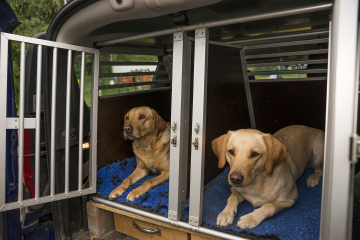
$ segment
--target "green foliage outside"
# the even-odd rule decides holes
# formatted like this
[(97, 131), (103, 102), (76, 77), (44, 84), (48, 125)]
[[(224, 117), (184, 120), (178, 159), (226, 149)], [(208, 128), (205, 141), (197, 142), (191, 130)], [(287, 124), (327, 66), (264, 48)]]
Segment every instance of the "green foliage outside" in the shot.
[[(157, 62), (158, 58), (155, 56), (144, 55), (114, 54), (100, 54), (100, 62)], [(84, 94), (84, 99), (88, 106), (90, 106), (91, 98), (91, 83), (92, 61), (92, 55), (85, 55), (85, 71)], [(128, 92), (147, 90), (150, 89), (150, 85), (146, 85), (144, 86), (130, 87), (113, 89), (103, 90), (101, 95), (110, 95)], [(81, 72), (81, 55), (77, 54), (74, 61), (74, 66), (77, 79), (80, 84)], [(111, 78), (100, 78), (99, 85), (110, 85), (110, 81), (113, 80), (117, 85), (118, 81), (118, 77), (113, 77)], [(100, 66), (100, 73), (113, 73), (112, 66)]]
[[(42, 32), (46, 32), (52, 20), (59, 11), (64, 5), (64, 0), (7, 0), (14, 11), (18, 19), (22, 24), (16, 28), (13, 34), (30, 37), (32, 37), (36, 34)], [(118, 55), (102, 54), (99, 61), (110, 61), (133, 62), (157, 62), (158, 60), (156, 56), (135, 55)], [(20, 43), (12, 42), (13, 65), (15, 96), (15, 101), (18, 109), (19, 97), (20, 59)], [(91, 87), (92, 55), (86, 55), (85, 60), (85, 82), (84, 95), (85, 101), (90, 107)], [(130, 88), (111, 89), (106, 91), (106, 95), (128, 92), (139, 90), (139, 87), (128, 87)], [(77, 54), (74, 61), (74, 66), (78, 82), (80, 81), (81, 55)], [(112, 66), (102, 66), (100, 69), (100, 73), (112, 73)], [(110, 82), (105, 80), (100, 82), (106, 85)], [(150, 86), (143, 86), (140, 90), (144, 90)]]
[[(251, 72), (272, 71), (283, 70), (285, 71), (286, 67), (284, 66), (268, 66), (266, 67), (251, 67), (246, 69)], [(307, 78), (307, 74), (277, 74), (277, 78), (279, 79), (284, 78)], [(262, 79), (269, 79), (270, 75), (256, 75), (255, 78), (255, 80)], [(291, 65), (287, 67), (290, 67), (292, 70), (299, 69), (299, 66), (297, 65)], [(306, 66), (302, 65), (301, 68), (302, 69), (306, 69)]]
[[(13, 34), (25, 36), (32, 37), (36, 34), (42, 32), (46, 32), (51, 21), (64, 4), (64, 0), (6, 0), (10, 5), (14, 11), (18, 19), (22, 24), (14, 30)], [(19, 73), (20, 65), (20, 43), (15, 43), (15, 41), (12, 45), (13, 63), (13, 69), (15, 86), (15, 101), (18, 109), (19, 97), (19, 83), (20, 71)]]

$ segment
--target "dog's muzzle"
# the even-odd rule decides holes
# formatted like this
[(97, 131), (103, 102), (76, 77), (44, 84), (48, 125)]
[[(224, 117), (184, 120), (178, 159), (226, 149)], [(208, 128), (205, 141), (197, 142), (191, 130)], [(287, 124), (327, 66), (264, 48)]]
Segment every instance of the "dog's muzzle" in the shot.
[(132, 135), (133, 129), (134, 128), (130, 125), (128, 125), (124, 127), (124, 135), (127, 137), (134, 137)]
[(234, 172), (230, 174), (230, 178), (231, 184), (232, 182), (235, 186), (239, 186), (242, 182), (244, 178), (242, 174), (235, 172)]

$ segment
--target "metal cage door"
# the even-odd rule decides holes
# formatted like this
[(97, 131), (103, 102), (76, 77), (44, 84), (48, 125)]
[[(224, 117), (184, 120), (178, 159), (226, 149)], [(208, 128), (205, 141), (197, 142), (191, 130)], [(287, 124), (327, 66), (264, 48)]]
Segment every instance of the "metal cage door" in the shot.
[[(98, 91), (99, 71), (99, 66), (100, 50), (77, 46), (16, 35), (5, 33), (1, 33), (1, 39), (0, 96), (0, 211), (4, 211), (69, 198), (90, 194), (96, 192), (96, 178), (97, 170), (96, 168), (97, 144)], [(90, 125), (91, 134), (90, 138), (89, 165), (89, 187), (84, 189), (81, 183), (82, 177), (82, 170), (83, 156), (82, 147), (79, 147), (78, 163), (79, 163), (79, 180), (78, 189), (74, 191), (69, 191), (69, 169), (70, 129), (71, 79), (72, 55), (74, 51), (81, 53), (81, 69), (79, 115), (79, 135), (83, 136), (84, 88), (85, 64), (85, 54), (91, 54), (93, 65), (92, 69), (91, 92), (91, 102)], [(50, 166), (50, 194), (47, 196), (40, 197), (40, 149), (41, 85), (42, 59), (42, 53), (43, 47), (49, 47), (53, 49), (52, 81), (51, 124), (51, 145), (49, 150), (51, 158)], [(57, 55), (58, 49), (68, 50), (66, 82), (66, 96), (63, 96), (66, 100), (65, 157), (65, 191), (62, 193), (55, 193), (55, 143), (56, 109)], [(20, 42), (20, 79), (19, 102), (19, 113), (17, 118), (7, 118), (7, 88), (9, 41)], [(6, 147), (7, 129), (18, 129), (18, 202), (6, 202)], [(30, 44), (37, 45), (37, 54), (36, 105), (36, 118), (26, 118), (24, 114), (25, 82), (25, 44)], [(23, 190), (24, 148), (24, 129), (35, 129), (35, 191), (34, 198), (23, 200), (24, 188)], [(79, 146), (82, 146), (83, 142), (82, 136), (79, 139)]]

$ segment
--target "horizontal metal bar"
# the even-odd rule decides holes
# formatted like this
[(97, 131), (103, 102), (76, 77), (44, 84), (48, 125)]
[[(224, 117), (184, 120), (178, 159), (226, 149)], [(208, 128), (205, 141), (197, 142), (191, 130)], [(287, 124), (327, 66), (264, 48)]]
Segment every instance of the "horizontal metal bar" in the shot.
[(165, 71), (161, 71), (157, 72), (139, 72), (121, 73), (105, 73), (99, 74), (100, 79), (101, 78), (106, 77), (114, 77), (131, 76), (135, 76), (152, 75), (161, 75), (168, 74), (171, 72)]
[(99, 203), (104, 204), (111, 207), (125, 211), (155, 220), (172, 225), (175, 225), (179, 227), (206, 234), (223, 239), (243, 240), (247, 240), (244, 238), (233, 235), (218, 231), (202, 227), (194, 227), (187, 223), (179, 221), (173, 221), (168, 219), (168, 218), (141, 210), (131, 207), (127, 206), (101, 198), (97, 197), (93, 197), (92, 201)]
[(152, 88), (154, 89), (144, 90), (142, 90), (130, 92), (115, 94), (100, 96), (100, 99), (107, 98), (122, 96), (137, 94), (153, 92), (158, 91), (169, 90), (173, 87), (169, 86), (171, 87)]
[(169, 80), (157, 80), (155, 81), (143, 82), (131, 83), (125, 84), (121, 84), (109, 85), (99, 86), (99, 90), (111, 89), (120, 88), (130, 87), (137, 86), (147, 85), (162, 84), (170, 83), (173, 81)]
[(269, 48), (276, 47), (294, 46), (301, 45), (305, 45), (322, 43), (326, 43), (328, 42), (328, 38), (325, 38), (321, 39), (316, 39), (297, 41), (288, 42), (284, 42), (265, 44), (256, 45), (246, 46), (245, 45), (244, 50), (257, 49)]
[(53, 196), (47, 196), (41, 197), (37, 199), (32, 199), (24, 200), (21, 202), (16, 202), (8, 203), (1, 207), (0, 206), (0, 211), (5, 211), (23, 207), (35, 205), (42, 204), (49, 202), (56, 201), (64, 199), (68, 199), (74, 197), (81, 196), (93, 193), (97, 192), (96, 191), (96, 189), (90, 188), (86, 188), (88, 189), (84, 189), (81, 191), (75, 190), (77, 191), (72, 191), (67, 194), (62, 193), (60, 194), (56, 194)]
[(107, 61), (109, 62), (102, 61), (104, 62), (100, 62), (100, 66), (135, 66), (152, 65), (168, 65), (171, 63), (167, 62), (113, 62)]
[(192, 31), (201, 28), (207, 28), (218, 27), (226, 25), (236, 24), (255, 21), (275, 18), (295, 15), (313, 12), (323, 11), (331, 9), (333, 3), (329, 3), (325, 4), (315, 5), (313, 6), (293, 9), (256, 15), (223, 20), (197, 24), (179, 27), (157, 31), (128, 37), (111, 40), (97, 42), (97, 46), (103, 46), (116, 44), (141, 39), (159, 36), (172, 34), (176, 32), (183, 31)]
[(249, 59), (254, 59), (265, 58), (269, 58), (285, 56), (298, 56), (302, 55), (319, 54), (323, 54), (328, 52), (328, 49), (321, 49), (319, 50), (312, 50), (304, 51), (290, 52), (274, 53), (266, 54), (248, 55), (244, 58)]
[[(241, 49), (244, 47), (240, 46), (231, 44), (215, 41), (208, 41), (209, 44), (214, 45), (222, 46), (226, 47), (237, 48)], [(195, 41), (195, 38), (193, 38), (193, 41)]]
[(267, 37), (253, 37), (248, 39), (238, 40), (226, 42), (226, 43), (233, 44), (246, 45), (244, 44), (249, 43), (263, 41), (279, 40), (283, 39), (290, 38), (304, 37), (316, 35), (328, 34), (330, 32), (327, 30), (323, 31), (306, 32), (291, 34), (286, 34), (274, 36), (271, 36), (267, 35)]
[(277, 62), (256, 63), (254, 64), (246, 64), (247, 68), (252, 67), (257, 67), (274, 66), (283, 66), (290, 65), (307, 64), (317, 64), (328, 63), (328, 60), (326, 59), (321, 59), (317, 60), (307, 60), (295, 61)]
[(272, 82), (290, 82), (307, 81), (314, 81), (327, 80), (327, 77), (314, 77), (310, 78), (292, 78), (274, 79), (263, 79), (253, 80), (249, 80), (250, 83), (255, 83)]
[(4, 36), (9, 40), (13, 41), (24, 42), (30, 44), (34, 44), (51, 47), (55, 47), (68, 50), (81, 51), (82, 51), (89, 53), (95, 53), (99, 51), (98, 49), (84, 47), (68, 44), (51, 41), (43, 40), (42, 39), (26, 37), (7, 33), (0, 33)]
[[(19, 127), (19, 118), (7, 118), (6, 125), (6, 129), (18, 129)], [(35, 129), (36, 127), (36, 118), (24, 118), (24, 129)]]
[(252, 72), (248, 72), (248, 76), (262, 75), (266, 75), (283, 74), (299, 74), (316, 73), (327, 73), (327, 69), (306, 69), (302, 70), (288, 70), (270, 71), (264, 71)]

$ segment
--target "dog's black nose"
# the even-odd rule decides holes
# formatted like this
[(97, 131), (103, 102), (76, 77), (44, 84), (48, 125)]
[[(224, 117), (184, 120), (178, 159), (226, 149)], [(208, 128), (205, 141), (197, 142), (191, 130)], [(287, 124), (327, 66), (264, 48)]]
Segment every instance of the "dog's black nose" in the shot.
[(242, 182), (244, 177), (240, 173), (234, 172), (230, 174), (230, 180), (233, 184), (237, 185), (241, 183)]
[(133, 129), (132, 126), (128, 125), (124, 127), (124, 132), (126, 133), (128, 133), (132, 132)]

